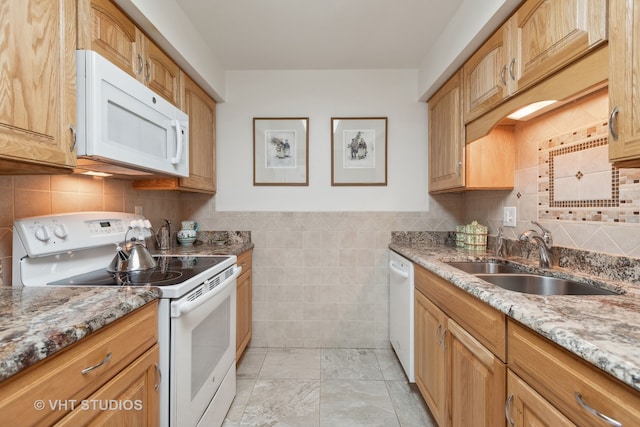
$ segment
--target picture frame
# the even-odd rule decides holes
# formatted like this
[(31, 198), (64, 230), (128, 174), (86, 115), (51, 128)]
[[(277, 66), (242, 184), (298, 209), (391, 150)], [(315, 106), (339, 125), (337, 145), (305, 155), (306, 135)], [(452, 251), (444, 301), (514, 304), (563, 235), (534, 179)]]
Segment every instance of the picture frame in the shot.
[(331, 117), (331, 186), (387, 186), (387, 117)]
[(308, 152), (309, 130), (309, 117), (269, 118), (255, 117), (253, 121), (253, 130), (254, 186), (308, 186)]

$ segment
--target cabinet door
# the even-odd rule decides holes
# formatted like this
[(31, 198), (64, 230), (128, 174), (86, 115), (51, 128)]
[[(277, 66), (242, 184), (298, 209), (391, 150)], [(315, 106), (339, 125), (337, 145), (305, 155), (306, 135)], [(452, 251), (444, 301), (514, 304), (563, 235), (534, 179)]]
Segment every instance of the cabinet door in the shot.
[(513, 73), (517, 76), (517, 89), (522, 90), (575, 60), (593, 48), (605, 42), (607, 38), (607, 0), (527, 0), (517, 11), (508, 23), (512, 26), (510, 43), (513, 47), (513, 56), (516, 60)]
[(430, 178), (429, 185), (429, 193), (463, 187), (465, 183), (464, 165), (464, 129), (462, 111), (462, 70), (460, 70), (428, 101), (429, 109), (429, 174)]
[[(612, 136), (609, 142), (609, 159), (623, 167), (640, 167), (640, 51), (636, 42), (640, 39), (640, 4), (636, 1), (610, 0), (609, 4), (610, 22), (610, 42), (609, 47), (610, 57), (609, 64), (610, 70), (609, 89), (610, 107), (612, 112), (611, 122)], [(617, 163), (626, 161), (627, 163)]]
[(189, 116), (189, 178), (163, 178), (135, 180), (131, 185), (135, 190), (178, 190), (190, 192), (197, 192), (215, 194), (216, 190), (216, 102), (210, 97), (192, 80), (185, 74), (181, 72), (182, 98), (180, 103), (183, 109)]
[(144, 70), (141, 77), (144, 83), (152, 90), (173, 104), (180, 107), (180, 92), (179, 88), (180, 74), (180, 69), (176, 63), (168, 56), (154, 43), (146, 37), (141, 37), (139, 43), (143, 44), (144, 58)]
[(236, 331), (236, 360), (240, 360), (239, 359), (246, 348), (251, 336), (252, 308), (251, 300), (252, 298), (252, 275), (250, 270), (242, 273), (238, 278), (237, 285), (237, 308)]
[[(61, 0), (21, 1), (2, 0), (0, 4), (0, 26), (2, 33), (0, 40), (1, 83), (0, 90), (0, 173), (19, 173), (19, 163), (14, 170), (11, 165), (16, 161), (23, 161), (42, 166), (42, 172), (54, 172), (57, 166), (66, 167), (69, 172), (75, 164), (75, 155), (72, 150), (73, 138), (71, 127), (76, 123), (75, 102), (75, 65), (76, 11), (75, 2)], [(39, 166), (26, 167), (34, 174)]]
[(159, 360), (159, 345), (157, 344), (150, 349), (91, 396), (78, 403), (75, 409), (55, 426), (101, 425), (124, 426), (159, 426), (159, 385), (161, 378), (158, 366)]
[(432, 303), (421, 293), (421, 292), (415, 291), (414, 315), (415, 374), (416, 383), (439, 427), (448, 425), (448, 419), (446, 409), (446, 399), (447, 401), (445, 346), (444, 342), (446, 327), (446, 315)]
[(505, 27), (503, 26), (494, 33), (464, 65), (463, 69), (464, 79), (464, 122), (466, 123), (478, 117), (491, 109), (500, 102), (509, 94), (508, 89), (511, 80), (508, 76), (508, 70), (505, 40)]
[(529, 426), (546, 427), (576, 427), (573, 423), (521, 379), (511, 371), (507, 369), (507, 388), (508, 392), (507, 405), (505, 411), (509, 427), (525, 427)]
[(119, 9), (109, 0), (79, 0), (78, 5), (78, 48), (95, 51), (137, 79), (142, 75), (144, 68), (143, 47), (140, 42), (142, 35), (134, 23)]
[(457, 427), (478, 426), (494, 427), (505, 425), (504, 409), (506, 374), (505, 365), (487, 349), (454, 321), (449, 318), (447, 327), (450, 356), (450, 376), (451, 392), (449, 412), (452, 418), (452, 425)]
[(192, 80), (187, 76), (183, 74), (183, 97), (182, 108), (189, 115), (190, 129), (190, 156), (189, 163), (190, 173), (189, 178), (181, 178), (181, 186), (208, 192), (215, 193), (216, 189), (216, 102), (207, 94)]

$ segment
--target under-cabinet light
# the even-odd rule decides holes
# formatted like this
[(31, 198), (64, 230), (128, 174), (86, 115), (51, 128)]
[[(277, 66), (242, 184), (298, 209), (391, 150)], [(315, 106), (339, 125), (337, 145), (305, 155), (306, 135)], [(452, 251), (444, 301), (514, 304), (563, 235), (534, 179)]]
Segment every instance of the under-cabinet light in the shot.
[(107, 177), (112, 176), (112, 174), (101, 172), (90, 171), (86, 171), (81, 173), (86, 175), (98, 177)]
[(522, 108), (507, 116), (508, 118), (516, 120), (520, 120), (556, 102), (556, 100), (545, 100), (530, 104)]

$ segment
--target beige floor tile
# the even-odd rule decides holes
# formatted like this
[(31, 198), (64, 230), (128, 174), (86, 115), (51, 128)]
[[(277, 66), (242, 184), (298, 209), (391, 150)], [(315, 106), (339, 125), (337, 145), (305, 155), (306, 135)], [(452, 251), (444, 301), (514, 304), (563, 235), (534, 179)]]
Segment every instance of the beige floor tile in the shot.
[(314, 349), (286, 348), (280, 349), (270, 348), (267, 353), (260, 371), (259, 378), (264, 379), (295, 379), (299, 380), (308, 379), (320, 379), (321, 353), (321, 349)]
[(322, 380), (320, 396), (320, 426), (325, 427), (385, 427), (400, 426), (384, 381), (358, 380)]
[(258, 379), (253, 389), (239, 426), (252, 426), (261, 427), (265, 426), (276, 427), (284, 426), (299, 427), (306, 426), (310, 427), (319, 426), (320, 386), (320, 380), (292, 380), (270, 379)]
[(401, 427), (437, 427), (420, 393), (415, 384), (410, 384), (406, 381), (386, 381), (387, 388), (390, 396)]
[(322, 380), (335, 379), (384, 380), (374, 350), (366, 349), (322, 349)]

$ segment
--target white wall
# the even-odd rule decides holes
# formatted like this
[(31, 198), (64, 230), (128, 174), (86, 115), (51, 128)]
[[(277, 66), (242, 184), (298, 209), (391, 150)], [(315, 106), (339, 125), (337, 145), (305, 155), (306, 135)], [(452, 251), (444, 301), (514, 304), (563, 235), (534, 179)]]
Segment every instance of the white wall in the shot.
[[(216, 197), (216, 211), (425, 211), (429, 210), (427, 180), (427, 104), (416, 101), (415, 91), (417, 74), (416, 70), (387, 70), (367, 71), (349, 70), (345, 71), (248, 71), (226, 72), (226, 101), (218, 105), (217, 122), (217, 143), (218, 191)], [(388, 185), (383, 187), (331, 187), (331, 117), (381, 117), (388, 117)], [(253, 186), (253, 117), (309, 117), (309, 187)]]

